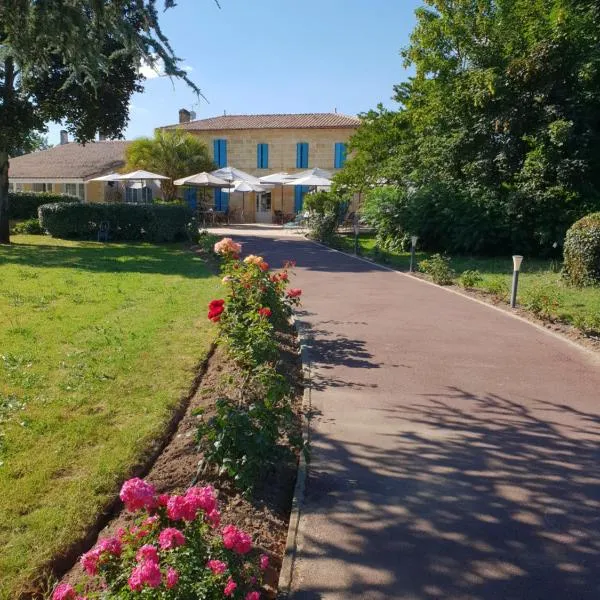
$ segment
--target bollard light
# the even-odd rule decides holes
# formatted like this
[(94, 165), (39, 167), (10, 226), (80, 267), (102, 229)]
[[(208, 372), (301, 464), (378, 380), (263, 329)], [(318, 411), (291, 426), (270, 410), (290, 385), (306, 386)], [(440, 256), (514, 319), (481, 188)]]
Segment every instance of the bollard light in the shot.
[(410, 261), (409, 272), (414, 272), (415, 253), (416, 245), (418, 241), (418, 236), (414, 235), (412, 236), (411, 237), (411, 252)]
[(516, 304), (517, 293), (518, 285), (519, 273), (523, 259), (523, 256), (519, 255), (513, 255), (513, 275), (512, 286), (510, 307), (515, 308)]

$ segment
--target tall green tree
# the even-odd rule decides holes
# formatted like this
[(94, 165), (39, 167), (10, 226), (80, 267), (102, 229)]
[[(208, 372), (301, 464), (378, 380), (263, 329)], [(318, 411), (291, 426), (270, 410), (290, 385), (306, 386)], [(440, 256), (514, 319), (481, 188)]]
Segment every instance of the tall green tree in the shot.
[(173, 180), (200, 172), (212, 170), (216, 168), (210, 155), (208, 147), (197, 137), (185, 131), (174, 129), (172, 130), (157, 130), (152, 138), (140, 138), (132, 142), (126, 150), (126, 170), (133, 170), (142, 169), (161, 174), (171, 178), (171, 181), (162, 181), (161, 187), (165, 200), (172, 200), (176, 198), (177, 190), (173, 184)]
[[(120, 137), (128, 121), (129, 99), (134, 92), (141, 91), (143, 78), (138, 71), (141, 61), (152, 64), (160, 60), (167, 75), (184, 79), (198, 92), (198, 88), (189, 80), (159, 25), (158, 0), (113, 0), (106, 2), (95, 0), (1, 0), (0, 5), (0, 243), (9, 243), (8, 206), (8, 186), (9, 156), (22, 149), (31, 131), (44, 131), (46, 122), (64, 120), (67, 128), (76, 140), (83, 143), (93, 139), (98, 131), (111, 137)], [(174, 0), (164, 0), (160, 7), (168, 9), (175, 5)]]

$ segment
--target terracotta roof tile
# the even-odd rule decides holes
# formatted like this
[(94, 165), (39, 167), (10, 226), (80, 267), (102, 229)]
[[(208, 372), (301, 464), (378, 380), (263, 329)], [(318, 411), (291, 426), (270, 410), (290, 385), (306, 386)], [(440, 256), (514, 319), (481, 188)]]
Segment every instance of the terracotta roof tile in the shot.
[(334, 113), (307, 113), (305, 114), (268, 114), (246, 115), (227, 115), (192, 121), (188, 123), (170, 125), (165, 128), (172, 128), (179, 127), (183, 129), (195, 131), (257, 129), (287, 129), (356, 128), (360, 124), (357, 117)]
[(87, 179), (114, 171), (122, 167), (125, 162), (125, 149), (130, 142), (118, 140), (90, 142), (84, 146), (76, 143), (71, 143), (55, 146), (47, 150), (37, 152), (10, 159), (9, 180), (18, 179), (38, 179), (48, 181), (59, 179)]

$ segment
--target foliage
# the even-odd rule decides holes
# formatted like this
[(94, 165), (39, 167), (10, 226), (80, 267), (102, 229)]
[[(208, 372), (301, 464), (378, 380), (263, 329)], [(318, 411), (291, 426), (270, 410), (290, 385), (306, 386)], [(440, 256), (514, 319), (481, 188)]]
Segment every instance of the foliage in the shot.
[(329, 191), (319, 191), (305, 195), (304, 206), (309, 211), (308, 221), (309, 237), (323, 243), (330, 243), (334, 240), (340, 221), (341, 213), (345, 205), (345, 196)]
[(219, 236), (210, 233), (208, 230), (204, 229), (204, 230), (197, 230), (196, 240), (192, 240), (198, 245), (201, 250), (203, 254), (210, 256), (217, 256), (214, 252), (214, 247), (215, 243), (219, 240)]
[[(40, 133), (35, 131), (31, 131), (26, 136), (21, 146), (12, 150), (11, 157), (15, 157), (30, 153), (49, 149), (53, 145), (48, 143), (48, 138)], [(10, 199), (9, 201), (9, 209), (10, 207)]]
[[(127, 123), (132, 93), (142, 91), (142, 77), (139, 68), (142, 61), (153, 65), (159, 60), (166, 75), (183, 79), (199, 93), (198, 89), (189, 79), (159, 25), (159, 0), (119, 0), (112, 2), (98, 2), (94, 0), (72, 0), (67, 3), (43, 2), (0, 2), (0, 243), (9, 243), (8, 218), (8, 158), (25, 149), (32, 132), (44, 132), (48, 121), (64, 122), (77, 141), (84, 142), (92, 140), (99, 131), (109, 137), (120, 137)], [(175, 6), (174, 0), (163, 0), (164, 9)]]
[(153, 138), (146, 137), (135, 140), (127, 147), (125, 171), (141, 169), (165, 175), (171, 178), (171, 181), (161, 181), (161, 188), (164, 198), (170, 201), (177, 197), (177, 187), (172, 184), (174, 180), (200, 172), (213, 170), (215, 167), (206, 144), (196, 136), (184, 131), (177, 129), (173, 130), (156, 130)]
[[(390, 182), (414, 196), (414, 206), (401, 228), (421, 236), (428, 249), (452, 252), (520, 253), (530, 255), (559, 255), (555, 247), (575, 220), (600, 207), (600, 123), (595, 116), (600, 97), (600, 45), (596, 36), (600, 5), (589, 0), (518, 0), (514, 1), (428, 0), (416, 11), (417, 24), (403, 53), (406, 65), (414, 68), (415, 76), (394, 88), (399, 111), (378, 110), (362, 115), (361, 126), (350, 142), (351, 156), (336, 180), (360, 187), (361, 178), (368, 184)], [(432, 231), (448, 234), (438, 239)]]
[(468, 288), (474, 288), (483, 281), (481, 274), (478, 270), (467, 270), (462, 272), (459, 278), (459, 283), (461, 287)]
[(13, 228), (13, 234), (22, 234), (41, 235), (45, 233), (44, 229), (41, 226), (37, 218), (33, 218), (18, 222)]
[(264, 468), (284, 453), (289, 453), (289, 446), (300, 448), (301, 440), (295, 432), (294, 416), (291, 407), (290, 388), (286, 381), (277, 371), (279, 353), (275, 328), (283, 327), (291, 315), (292, 307), (298, 305), (301, 291), (297, 289), (288, 289), (290, 262), (280, 272), (271, 272), (269, 266), (260, 256), (250, 255), (240, 261), (241, 246), (228, 237), (215, 244), (214, 251), (223, 258), (222, 271), (224, 284), (228, 291), (226, 299), (215, 299), (209, 305), (208, 319), (218, 324), (220, 337), (230, 355), (245, 372), (245, 379), (239, 386), (239, 397), (219, 399), (216, 408), (216, 415), (202, 422), (198, 430), (198, 443), (204, 457), (203, 468), (212, 468), (231, 477), (243, 491), (248, 492), (264, 472)]
[(493, 296), (499, 301), (507, 301), (509, 294), (509, 285), (507, 281), (503, 278), (499, 276), (492, 276), (484, 282), (482, 286), (484, 290)]
[[(101, 511), (112, 504), (120, 482), (148, 455), (164, 435), (165, 422), (189, 391), (190, 381), (214, 338), (214, 330), (198, 314), (220, 285), (202, 259), (183, 245), (103, 244), (60, 240), (46, 236), (13, 236), (13, 245), (0, 247), (0, 421), (5, 397), (18, 408), (9, 422), (0, 422), (2, 447), (0, 474), (0, 599), (13, 600), (49, 575), (49, 562), (64, 555), (64, 550), (85, 539)], [(31, 519), (32, 510), (43, 515), (43, 519)]]
[(9, 193), (9, 215), (10, 219), (18, 220), (38, 218), (38, 209), (40, 205), (53, 203), (80, 202), (77, 198), (67, 195), (48, 193), (20, 192)]
[(572, 285), (580, 286), (600, 284), (600, 211), (584, 217), (573, 224), (567, 233), (564, 246), (564, 275), (567, 282)]
[(549, 319), (555, 317), (560, 306), (561, 302), (560, 295), (555, 285), (546, 284), (530, 286), (523, 295), (523, 306), (542, 319)]
[(53, 237), (64, 238), (96, 239), (101, 223), (109, 222), (109, 240), (117, 240), (159, 242), (170, 242), (188, 239), (189, 224), (193, 221), (193, 215), (188, 207), (181, 205), (141, 205), (121, 203), (109, 204), (92, 203), (46, 204), (39, 208), (40, 225)]
[[(237, 599), (258, 597), (263, 570), (269, 565), (267, 555), (259, 556), (249, 534), (232, 525), (219, 528), (220, 514), (214, 489), (210, 487), (191, 487), (182, 495), (158, 495), (153, 486), (138, 478), (134, 478), (123, 483), (120, 496), (127, 510), (136, 516), (129, 528), (120, 528), (114, 536), (100, 539), (94, 548), (82, 556), (80, 561), (88, 579), (77, 586), (87, 599), (122, 600), (142, 597), (157, 600), (188, 600), (194, 598), (214, 600), (228, 596)], [(69, 584), (60, 584), (54, 589), (53, 600), (75, 600), (76, 590)]]
[(435, 254), (429, 258), (419, 262), (419, 269), (431, 277), (434, 282), (439, 285), (452, 285), (455, 273), (450, 266), (450, 258), (439, 254)]
[(361, 211), (366, 222), (375, 229), (377, 236), (377, 245), (384, 250), (393, 251), (404, 251), (410, 246), (410, 232), (406, 229), (410, 226), (407, 212), (408, 200), (406, 191), (400, 187), (389, 187), (378, 187), (371, 190), (367, 193)]

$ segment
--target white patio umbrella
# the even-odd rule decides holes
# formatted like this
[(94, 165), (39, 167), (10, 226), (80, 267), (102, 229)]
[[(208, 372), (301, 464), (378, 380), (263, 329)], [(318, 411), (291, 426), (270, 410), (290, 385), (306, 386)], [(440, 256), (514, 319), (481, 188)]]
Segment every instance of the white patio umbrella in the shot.
[(281, 189), (281, 211), (283, 215), (283, 185), (289, 181), (293, 177), (286, 172), (279, 172), (259, 178), (261, 184), (276, 184), (280, 185)]
[(87, 181), (111, 182), (118, 181), (120, 178), (120, 174), (115, 172), (113, 172), (105, 175), (93, 178)]
[(331, 187), (332, 183), (333, 183), (331, 179), (326, 178), (315, 175), (310, 175), (302, 177), (293, 179), (283, 185), (296, 186), (323, 187)]
[(143, 184), (145, 181), (168, 180), (172, 178), (159, 174), (158, 174), (143, 170), (137, 170), (129, 173), (121, 174), (118, 181), (132, 181), (140, 183), (140, 188), (144, 188)]
[(259, 179), (256, 177), (246, 172), (231, 166), (228, 166), (211, 172), (211, 175), (221, 178), (229, 182), (240, 180), (245, 181), (256, 184), (259, 184)]
[(194, 175), (188, 176), (174, 181), (174, 186), (182, 186), (199, 187), (203, 188), (203, 204), (206, 204), (206, 188), (220, 189), (230, 187), (230, 182), (205, 172), (201, 172)]
[(245, 205), (245, 192), (263, 192), (268, 190), (268, 187), (255, 183), (247, 181), (241, 180), (236, 180), (232, 182), (230, 189), (225, 190), (226, 193), (242, 192), (242, 221), (244, 221)]
[(300, 172), (294, 173), (289, 176), (292, 179), (296, 179), (305, 177), (310, 176), (315, 176), (327, 179), (331, 179), (333, 175), (332, 172), (316, 167), (314, 168), (308, 169)]

